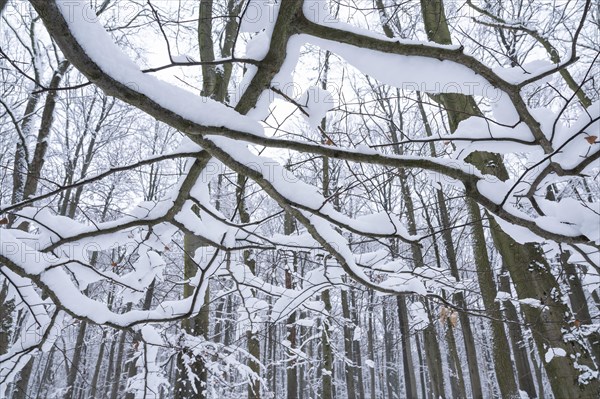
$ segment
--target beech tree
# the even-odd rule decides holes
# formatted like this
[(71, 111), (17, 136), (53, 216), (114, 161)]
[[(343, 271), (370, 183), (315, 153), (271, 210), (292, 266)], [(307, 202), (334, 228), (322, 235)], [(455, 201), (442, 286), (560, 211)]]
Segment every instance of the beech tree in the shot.
[(0, 183), (0, 397), (155, 398), (219, 397), (360, 398), (517, 397), (594, 398), (600, 396), (600, 295), (600, 107), (598, 103), (599, 7), (591, 0), (552, 5), (531, 0), (397, 3), (389, 0), (336, 2), (323, 0), (79, 1), (0, 1), (2, 43), (0, 49)]

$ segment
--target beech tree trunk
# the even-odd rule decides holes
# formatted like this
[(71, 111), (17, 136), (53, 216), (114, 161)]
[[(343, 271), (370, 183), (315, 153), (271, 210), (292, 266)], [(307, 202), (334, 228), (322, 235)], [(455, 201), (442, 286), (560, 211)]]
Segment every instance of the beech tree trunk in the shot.
[(347, 399), (352, 399), (356, 398), (356, 393), (354, 369), (353, 338), (353, 330), (349, 307), (348, 292), (345, 290), (341, 290), (341, 296), (342, 312), (344, 324), (343, 330), (344, 340), (344, 350), (346, 358), (344, 362), (344, 371), (346, 383)]

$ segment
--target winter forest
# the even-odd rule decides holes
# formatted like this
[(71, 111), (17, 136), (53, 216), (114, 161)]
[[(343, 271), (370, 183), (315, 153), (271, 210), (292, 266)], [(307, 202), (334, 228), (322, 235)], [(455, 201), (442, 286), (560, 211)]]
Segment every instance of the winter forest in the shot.
[(600, 398), (600, 1), (589, 0), (0, 0), (0, 399), (206, 399)]

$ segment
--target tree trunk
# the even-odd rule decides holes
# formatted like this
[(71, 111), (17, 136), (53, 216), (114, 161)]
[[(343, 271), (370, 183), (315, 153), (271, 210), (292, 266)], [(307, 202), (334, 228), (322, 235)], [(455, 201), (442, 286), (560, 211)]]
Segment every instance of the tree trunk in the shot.
[(423, 354), (422, 345), (421, 345), (418, 333), (415, 337), (415, 345), (417, 353), (418, 361), (418, 365), (420, 381), (421, 392), (421, 396), (423, 399), (427, 399), (429, 391), (426, 381), (428, 381), (426, 374), (426, 370), (425, 363), (423, 360)]
[[(517, 311), (514, 305), (510, 300), (503, 303), (505, 316), (508, 321), (508, 330), (516, 366), (519, 385), (520, 389), (526, 392), (530, 398), (536, 398), (536, 392), (532, 371), (529, 364), (528, 355)], [(511, 292), (509, 276), (504, 273), (499, 276), (499, 284), (500, 290), (509, 293)]]
[[(147, 288), (142, 307), (142, 310), (146, 311), (150, 309), (152, 304), (152, 299), (154, 294), (155, 284), (156, 280), (153, 280)], [(127, 379), (128, 383), (137, 374), (137, 370), (136, 361), (130, 360), (128, 368)], [(125, 394), (125, 399), (135, 399), (135, 392), (129, 392)], [(141, 341), (140, 332), (135, 333), (134, 341), (139, 342)], [(135, 344), (131, 351), (129, 358), (132, 359), (135, 354)]]
[[(291, 353), (288, 355), (291, 357), (286, 366), (287, 392), (287, 398), (296, 398), (298, 395), (297, 363), (295, 358), (295, 354)], [(296, 320), (296, 312), (292, 312), (287, 320), (287, 338), (291, 349), (296, 349), (297, 345), (296, 327), (294, 324)], [(295, 253), (291, 255), (293, 258), (291, 264), (287, 263), (285, 273), (285, 287), (292, 290), (294, 286), (292, 273), (296, 272), (297, 264), (297, 257)], [(284, 235), (291, 235), (294, 231), (294, 225), (292, 216), (287, 212), (284, 217)]]
[(510, 354), (508, 340), (502, 319), (502, 314), (500, 310), (499, 304), (496, 300), (497, 292), (492, 269), (487, 250), (486, 240), (480, 213), (479, 205), (472, 200), (467, 199), (467, 206), (472, 224), (473, 245), (475, 264), (477, 270), (480, 289), (482, 298), (487, 315), (492, 319), (490, 321), (492, 333), (492, 353), (494, 361), (494, 366), (500, 390), (502, 396), (507, 398), (518, 397), (518, 390), (513, 370), (513, 366)]
[(54, 356), (56, 350), (56, 346), (53, 346), (48, 355), (48, 358), (41, 377), (40, 382), (36, 396), (36, 399), (45, 398), (48, 394), (48, 389), (51, 384), (54, 374), (53, 366)]
[[(248, 363), (250, 370), (260, 377), (260, 342), (257, 333), (253, 331), (253, 327), (251, 323), (246, 332), (247, 343), (250, 356)], [(246, 224), (250, 222), (250, 215), (246, 206), (245, 195), (245, 190), (247, 181), (246, 177), (242, 175), (238, 175), (236, 192), (239, 217), (242, 224)], [(248, 387), (248, 399), (260, 399), (261, 395), (260, 388), (260, 379), (255, 379)], [(243, 253), (244, 262), (252, 274), (256, 275), (256, 261), (252, 257), (250, 250), (245, 250)], [(255, 291), (252, 292), (256, 295)]]
[(114, 371), (114, 365), (115, 367), (114, 359), (117, 343), (114, 333), (111, 341), (106, 371), (103, 383), (102, 398), (108, 398), (110, 391), (111, 387), (110, 382), (112, 378)]
[[(201, 357), (196, 357), (190, 352), (183, 352), (178, 354), (175, 393), (175, 398), (187, 398), (193, 395), (198, 398), (201, 399), (206, 397), (207, 372), (204, 361)], [(187, 283), (199, 272), (198, 267), (194, 259), (196, 251), (203, 245), (202, 241), (195, 236), (188, 234), (184, 236), (184, 277), (185, 283), (183, 293), (184, 298), (192, 296), (197, 288)], [(210, 291), (208, 286), (204, 297), (204, 301), (200, 311), (197, 315), (182, 321), (183, 330), (189, 335), (207, 338), (209, 322), (209, 309)], [(188, 379), (187, 366), (191, 369), (195, 376), (192, 382)], [(193, 359), (192, 363), (186, 366), (184, 362), (186, 355)]]
[[(333, 377), (333, 356), (329, 334), (329, 324), (328, 317), (326, 317), (323, 322), (322, 341), (323, 362), (322, 363), (322, 392), (321, 397), (324, 399), (331, 399), (335, 397), (332, 381)], [(327, 314), (329, 315), (332, 309), (329, 290), (324, 290), (321, 295)]]
[(461, 366), (461, 362), (457, 347), (456, 339), (454, 335), (454, 329), (449, 327), (446, 330), (446, 339), (448, 346), (448, 362), (450, 366), (450, 375), (452, 394), (453, 398), (467, 398), (463, 374)]
[(371, 363), (368, 367), (369, 371), (370, 383), (370, 398), (376, 399), (376, 379), (375, 372), (377, 365), (376, 359), (375, 357), (374, 340), (375, 333), (373, 320), (374, 318), (373, 312), (374, 295), (374, 291), (371, 289), (369, 289), (369, 306), (367, 315), (368, 325), (367, 339), (368, 341), (368, 351)]
[[(353, 349), (355, 365), (355, 373), (357, 381), (358, 394), (357, 399), (365, 399), (365, 389), (362, 370), (363, 370), (363, 364), (362, 359), (361, 346), (362, 338), (355, 340), (353, 336)], [(355, 328), (357, 327), (360, 328), (360, 320), (358, 314), (356, 303), (356, 296), (354, 290), (350, 290), (350, 297), (351, 313)]]
[[(388, 316), (388, 308), (386, 299), (384, 296), (382, 304), (384, 339), (384, 355), (385, 385), (388, 398), (394, 398), (399, 396), (399, 389), (398, 384), (399, 380), (398, 373), (398, 368), (395, 354), (396, 352), (394, 342), (393, 324), (391, 319)], [(397, 309), (397, 312), (400, 312), (399, 305), (396, 305)], [(399, 316), (397, 320), (401, 320)]]
[(12, 327), (13, 321), (12, 315), (14, 307), (14, 299), (8, 300), (9, 283), (3, 279), (0, 288), (0, 356), (6, 353), (8, 350), (10, 339), (10, 331)]
[(341, 290), (341, 300), (343, 319), (344, 353), (345, 351), (344, 369), (347, 395), (348, 399), (352, 399), (356, 398), (356, 392), (354, 370), (354, 363), (355, 365), (353, 350), (353, 330), (349, 307), (348, 292), (345, 290)]
[(442, 365), (442, 360), (440, 351), (436, 332), (433, 323), (428, 303), (425, 301), (424, 306), (429, 317), (429, 324), (423, 331), (425, 352), (426, 356), (427, 368), (429, 372), (431, 390), (433, 398), (437, 399), (445, 396), (444, 383)]
[[(398, 318), (400, 327), (403, 368), (403, 373), (405, 385), (405, 396), (408, 398), (412, 398), (417, 396), (417, 389), (414, 371), (414, 365), (412, 357), (412, 348), (410, 340), (408, 312), (406, 302), (406, 297), (402, 295), (396, 297), (397, 299), (397, 304)], [(388, 380), (388, 384), (392, 383)]]
[(105, 329), (102, 334), (98, 356), (96, 362), (92, 379), (90, 385), (90, 398), (96, 398), (98, 389), (99, 377), (106, 345), (107, 334)]
[(83, 321), (80, 324), (73, 355), (70, 368), (70, 371), (67, 377), (67, 391), (63, 399), (72, 399), (75, 391), (75, 385), (79, 371), (80, 373), (79, 366), (82, 358), (82, 354), (84, 345), (84, 340), (87, 327), (87, 322)]
[(117, 354), (114, 367), (114, 373), (112, 376), (112, 383), (110, 391), (110, 399), (118, 399), (120, 391), (122, 379), (122, 373), (123, 359), (125, 339), (127, 334), (124, 330), (119, 333), (119, 339), (117, 347)]

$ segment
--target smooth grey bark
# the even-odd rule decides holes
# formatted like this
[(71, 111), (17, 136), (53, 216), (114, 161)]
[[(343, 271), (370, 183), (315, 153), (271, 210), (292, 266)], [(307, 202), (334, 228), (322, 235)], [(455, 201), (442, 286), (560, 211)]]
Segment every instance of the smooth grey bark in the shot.
[[(245, 331), (247, 342), (249, 355), (248, 366), (256, 375), (260, 376), (260, 360), (261, 358), (260, 343), (258, 336), (253, 330), (252, 325)], [(236, 195), (237, 209), (241, 224), (247, 224), (251, 220), (246, 201), (246, 190), (247, 178), (239, 173), (237, 179)], [(255, 261), (250, 250), (243, 250), (243, 258), (244, 264), (248, 267), (252, 274), (256, 275), (257, 269), (256, 259)], [(248, 385), (248, 399), (261, 399), (260, 380), (256, 379)], [(253, 289), (253, 295), (256, 295), (256, 291)]]
[(115, 335), (119, 335), (117, 333), (111, 337), (111, 341), (108, 358), (106, 372), (104, 375), (103, 386), (102, 391), (101, 389), (102, 398), (108, 398), (110, 391), (111, 387), (110, 382), (112, 378), (114, 371), (115, 364), (114, 362), (114, 358), (117, 342)]
[[(397, 303), (397, 311), (399, 323), (399, 328), (401, 336), (401, 346), (403, 370), (403, 375), (405, 387), (405, 396), (408, 398), (414, 398), (417, 394), (417, 387), (414, 369), (414, 364), (412, 356), (412, 348), (410, 340), (410, 333), (407, 304), (406, 304), (406, 296), (401, 295), (396, 297)], [(388, 381), (388, 387), (390, 383), (395, 383), (395, 381)]]
[(101, 369), (104, 356), (104, 353), (106, 349), (106, 343), (107, 333), (105, 329), (102, 334), (101, 339), (100, 345), (92, 378), (90, 385), (90, 397), (95, 398), (97, 394), (100, 374)]
[[(384, 392), (387, 392), (387, 398), (396, 398), (399, 393), (399, 383), (398, 368), (396, 360), (396, 352), (394, 342), (393, 330), (394, 328), (393, 317), (388, 316), (390, 305), (383, 297), (382, 306), (382, 314), (384, 341), (384, 347), (383, 366), (386, 373), (382, 373), (382, 382), (381, 386), (385, 388)], [(398, 311), (398, 306), (397, 304), (394, 310)], [(401, 319), (396, 316), (397, 321)]]
[(45, 398), (48, 394), (49, 388), (53, 378), (54, 374), (54, 359), (56, 348), (56, 346), (53, 346), (48, 355), (48, 358), (41, 377), (39, 387), (36, 395), (36, 399), (41, 399)]
[(84, 341), (85, 336), (87, 327), (87, 322), (83, 320), (80, 324), (77, 336), (70, 368), (69, 373), (67, 376), (67, 391), (64, 396), (64, 399), (72, 399), (75, 392), (75, 385), (77, 377), (80, 372), (79, 367), (82, 360), (82, 356)]
[(427, 301), (423, 304), (429, 317), (429, 325), (423, 330), (424, 340), (424, 344), (426, 356), (427, 367), (429, 374), (432, 398), (445, 397), (444, 381), (443, 374), (441, 353), (439, 347), (437, 334), (434, 327), (429, 306)]
[(448, 361), (450, 368), (451, 376), (450, 374), (452, 395), (455, 398), (467, 398), (461, 361), (458, 351), (456, 339), (454, 332), (454, 328), (447, 328), (445, 333), (448, 346)]
[[(329, 326), (330, 326), (328, 318), (325, 318), (322, 327), (323, 328), (321, 341), (322, 351), (322, 382), (321, 397), (324, 399), (331, 399), (335, 397), (333, 386), (333, 376), (334, 372), (333, 367), (333, 355), (329, 333)], [(331, 303), (329, 290), (324, 290), (321, 294), (321, 299), (328, 314), (330, 314), (332, 308)]]
[[(127, 375), (127, 382), (129, 382), (132, 378), (136, 376), (137, 370), (136, 362), (131, 360), (135, 354), (136, 342), (138, 345), (141, 340), (141, 335), (138, 331), (134, 335), (134, 344), (130, 351), (129, 358), (129, 363)], [(147, 289), (142, 306), (142, 310), (148, 310), (151, 308), (154, 292), (156, 280), (153, 280)], [(135, 399), (135, 392), (127, 392), (124, 399)]]
[[(330, 399), (335, 397), (335, 390), (333, 384), (334, 369), (333, 368), (333, 355), (331, 339), (329, 334), (330, 322), (330, 316), (327, 316), (323, 321), (322, 342), (321, 341), (322, 349), (322, 388), (321, 395), (323, 399)], [(322, 159), (322, 180), (323, 196), (328, 197), (331, 191), (330, 160), (325, 155)], [(324, 290), (321, 295), (327, 314), (330, 315), (331, 313), (332, 308), (329, 290)], [(322, 87), (326, 89), (327, 81), (327, 76), (329, 64), (329, 51), (325, 55), (323, 78), (321, 82)], [(322, 118), (320, 126), (322, 131), (326, 131), (326, 118)], [(325, 264), (327, 261), (327, 256), (322, 260)]]
[(353, 350), (353, 332), (348, 295), (347, 290), (341, 290), (341, 301), (343, 320), (343, 336), (345, 357), (344, 366), (344, 372), (346, 384), (346, 390), (348, 399), (353, 399), (357, 396), (356, 392), (354, 366), (355, 362)]
[(37, 137), (37, 141), (31, 161), (28, 168), (28, 173), (23, 190), (23, 199), (28, 198), (36, 193), (41, 173), (46, 160), (45, 157), (49, 142), (49, 138), (54, 119), (54, 112), (59, 91), (55, 90), (59, 87), (64, 75), (71, 65), (69, 61), (65, 60), (60, 62), (52, 77), (49, 85), (50, 91), (47, 93), (42, 113), (40, 127)]
[[(531, 399), (537, 397), (533, 376), (532, 369), (529, 363), (529, 358), (527, 349), (520, 323), (517, 310), (511, 301), (504, 301), (503, 306), (505, 316), (508, 322), (508, 335), (510, 339), (516, 368), (519, 385), (520, 389), (528, 394)], [(499, 290), (509, 293), (511, 292), (509, 277), (504, 271), (499, 277)]]
[(487, 242), (481, 218), (482, 218), (479, 207), (474, 201), (467, 199), (467, 207), (472, 223), (472, 229), (473, 249), (475, 262), (481, 294), (486, 313), (491, 319), (490, 321), (492, 333), (491, 341), (495, 372), (501, 393), (505, 397), (516, 397), (518, 390), (510, 354), (508, 340), (504, 326), (502, 314), (499, 303), (496, 299), (497, 295), (497, 290), (493, 273), (492, 267), (487, 249)]
[[(116, 399), (120, 398), (120, 392), (123, 379), (123, 374), (122, 370), (123, 366), (124, 351), (126, 335), (129, 332), (124, 330), (119, 332), (119, 336), (118, 343), (116, 347), (116, 358), (114, 368), (114, 374), (110, 375), (107, 375), (107, 378), (111, 379), (110, 390), (110, 399)], [(131, 310), (132, 305), (130, 302), (126, 306), (127, 311)]]
[(3, 279), (0, 288), (0, 356), (6, 353), (8, 349), (10, 340), (10, 333), (13, 322), (12, 314), (14, 306), (14, 299), (8, 300), (9, 282)]
[(428, 387), (427, 383), (428, 379), (426, 373), (427, 370), (426, 363), (423, 359), (423, 353), (422, 346), (419, 334), (415, 334), (415, 345), (417, 354), (418, 362), (419, 373), (421, 393), (421, 398), (427, 398), (431, 395), (427, 395), (432, 391)]
[(118, 399), (121, 388), (121, 384), (123, 379), (122, 371), (124, 352), (125, 340), (127, 332), (121, 331), (119, 335), (118, 343), (116, 349), (116, 357), (114, 369), (114, 374), (110, 376), (111, 380), (110, 389), (110, 399)]
[[(483, 227), (481, 211), (478, 204), (467, 198), (467, 208), (472, 224), (472, 233), (474, 257), (480, 289), (486, 312), (491, 318), (493, 355), (496, 374), (501, 393), (505, 397), (518, 397), (518, 388), (512, 369), (512, 361), (510, 357), (510, 352), (506, 350), (509, 346), (498, 302), (496, 301), (497, 291), (487, 249), (487, 243)], [(424, 23), (429, 39), (444, 44), (450, 44), (451, 40), (447, 25), (442, 0), (423, 0), (421, 4)], [(476, 115), (478, 110), (476, 105), (463, 96), (443, 94), (438, 97), (448, 111), (448, 115), (451, 125), (451, 131), (455, 130), (459, 120), (464, 119), (471, 115)], [(498, 165), (502, 159), (494, 159)], [(464, 113), (457, 110), (464, 110)]]
[(494, 241), (509, 272), (519, 298), (536, 298), (545, 306), (544, 310), (525, 305), (521, 308), (531, 329), (538, 352), (543, 361), (548, 348), (559, 348), (565, 351), (568, 356), (560, 357), (555, 357), (549, 362), (543, 362), (554, 396), (569, 398), (573, 397), (592, 398), (600, 395), (600, 382), (596, 379), (584, 384), (579, 383), (579, 372), (576, 368), (574, 359), (577, 359), (577, 364), (595, 370), (589, 351), (577, 342), (565, 342), (564, 331), (568, 331), (574, 327), (568, 324), (572, 317), (569, 307), (562, 301), (561, 288), (552, 273), (540, 247), (534, 244), (519, 245), (499, 227), (494, 219), (490, 220)]
[(374, 329), (374, 313), (373, 304), (375, 300), (374, 295), (374, 290), (369, 289), (370, 304), (366, 314), (368, 327), (367, 332), (367, 337), (368, 353), (373, 366), (369, 366), (369, 388), (370, 398), (376, 398), (376, 382), (375, 369), (377, 365), (375, 354), (374, 341), (375, 332)]
[[(286, 386), (287, 398), (294, 398), (298, 396), (298, 376), (297, 363), (295, 358), (291, 358), (286, 365), (286, 378), (287, 382)], [(296, 312), (292, 312), (287, 319), (287, 340), (289, 341), (291, 350), (297, 348), (297, 327), (294, 325), (296, 320)], [(291, 262), (287, 261), (285, 273), (285, 286), (288, 290), (294, 288), (293, 279), (293, 275), (297, 270), (297, 255), (293, 253)], [(294, 231), (294, 222), (292, 216), (287, 213), (284, 216), (284, 235), (291, 235)], [(294, 356), (292, 353), (290, 356)]]
[[(354, 363), (356, 380), (358, 392), (357, 393), (357, 399), (365, 399), (365, 383), (363, 377), (362, 346), (360, 340), (354, 340), (353, 336), (353, 345)], [(351, 307), (350, 311), (352, 316), (353, 322), (356, 327), (360, 327), (360, 319), (358, 315), (358, 311), (356, 301), (356, 293), (353, 288), (349, 293), (350, 295), (350, 303)]]
[[(431, 321), (428, 326), (423, 330), (424, 345), (427, 368), (429, 375), (429, 386), (433, 397), (437, 398), (444, 395), (443, 375), (440, 351), (435, 330)], [(403, 169), (398, 171), (401, 188), (402, 198), (405, 205), (408, 224), (408, 230), (410, 234), (416, 234), (416, 220), (414, 210), (414, 205), (408, 185), (408, 176)], [(412, 257), (415, 267), (424, 267), (424, 257), (420, 246), (413, 244), (411, 248)], [(428, 309), (428, 303), (423, 304)], [(408, 329), (408, 325), (406, 321), (406, 329)]]

